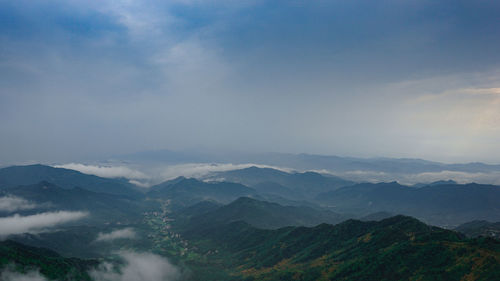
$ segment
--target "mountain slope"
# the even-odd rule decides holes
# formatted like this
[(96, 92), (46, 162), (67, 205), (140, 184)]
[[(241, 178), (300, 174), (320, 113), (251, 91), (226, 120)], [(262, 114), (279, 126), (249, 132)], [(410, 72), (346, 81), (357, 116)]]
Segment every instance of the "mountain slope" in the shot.
[(5, 188), (18, 186), (35, 184), (42, 181), (50, 182), (63, 188), (72, 188), (77, 187), (96, 192), (116, 194), (132, 196), (136, 197), (142, 195), (135, 186), (124, 180), (103, 178), (97, 176), (84, 174), (77, 171), (61, 168), (57, 168), (36, 164), (38, 165), (18, 166), (13, 166), (0, 169), (0, 189)]
[(165, 183), (152, 187), (150, 192), (147, 193), (147, 197), (167, 199), (171, 199), (172, 204), (176, 206), (188, 206), (206, 200), (212, 200), (221, 203), (228, 203), (240, 197), (256, 195), (258, 193), (253, 189), (241, 184), (229, 182), (205, 182), (192, 178), (182, 178), (179, 180)]
[(36, 209), (22, 211), (19, 213), (26, 214), (49, 210), (70, 210), (87, 211), (91, 213), (89, 219), (101, 221), (129, 221), (136, 220), (141, 218), (141, 212), (145, 210), (147, 206), (145, 202), (131, 199), (127, 196), (104, 193), (98, 193), (83, 189), (78, 187), (70, 189), (64, 189), (48, 182), (43, 181), (33, 185), (12, 187), (1, 190), (0, 194), (17, 196), (36, 204)]
[[(325, 176), (315, 172), (293, 173), (289, 173), (274, 169), (253, 167), (237, 170), (213, 173), (207, 178), (214, 179), (221, 179), (227, 181), (236, 182), (251, 186), (256, 186), (261, 193), (266, 193), (266, 187), (272, 193), (279, 195), (285, 198), (294, 199), (302, 199), (305, 197), (312, 197), (319, 193), (338, 189), (338, 188), (354, 184), (353, 182), (332, 176)], [(275, 184), (285, 187), (281, 188)], [(272, 186), (270, 183), (276, 183)], [(292, 192), (288, 191), (287, 189), (291, 190)]]
[(500, 238), (500, 222), (496, 222), (494, 223), (486, 221), (479, 221), (478, 220), (465, 223), (455, 228), (455, 230), (464, 234), (470, 237), (487, 236), (491, 237)]
[(87, 273), (88, 270), (97, 266), (98, 262), (93, 260), (84, 260), (73, 258), (66, 258), (62, 257), (57, 253), (47, 249), (31, 247), (12, 241), (0, 241), (0, 271), (5, 269), (14, 264), (16, 271), (24, 272), (35, 268), (40, 270), (40, 273), (50, 280), (92, 280)]
[(343, 221), (345, 217), (330, 211), (313, 209), (309, 207), (283, 206), (275, 203), (271, 203), (257, 200), (246, 197), (242, 197), (229, 204), (193, 217), (190, 223), (198, 226), (205, 223), (214, 224), (227, 223), (237, 221), (244, 221), (255, 227), (267, 229), (274, 229), (287, 226), (313, 226), (322, 223), (330, 223), (334, 224)]
[(500, 242), (492, 239), (469, 240), (455, 232), (426, 225), (413, 218), (402, 216), (397, 216), (377, 222), (363, 222), (350, 220), (334, 226), (325, 223), (312, 228), (302, 227), (290, 227), (273, 230), (256, 229), (243, 222), (237, 222), (201, 227), (196, 232), (191, 229), (183, 233), (191, 245), (202, 252), (211, 249), (212, 255), (210, 259), (212, 265), (218, 265), (235, 279), (258, 280), (468, 280), (497, 280), (500, 276)]
[(343, 188), (318, 195), (316, 199), (340, 212), (352, 212), (364, 214), (383, 211), (414, 216), (436, 225), (452, 226), (476, 219), (482, 219), (496, 221), (500, 220), (500, 187), (491, 185), (469, 184), (464, 185), (454, 184), (446, 184), (416, 188), (405, 186), (394, 182), (375, 184), (365, 183)]

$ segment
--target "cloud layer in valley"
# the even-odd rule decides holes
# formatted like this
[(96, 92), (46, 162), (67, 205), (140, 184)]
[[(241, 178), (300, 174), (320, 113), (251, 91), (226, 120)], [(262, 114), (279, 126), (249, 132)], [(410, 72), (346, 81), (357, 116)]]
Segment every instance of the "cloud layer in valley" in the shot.
[(170, 263), (166, 258), (150, 253), (139, 253), (127, 251), (119, 252), (119, 257), (123, 260), (124, 264), (121, 266), (119, 271), (115, 271), (115, 266), (109, 263), (103, 263), (99, 269), (89, 272), (95, 281), (135, 281), (139, 280), (146, 281), (171, 281), (178, 280), (180, 276), (180, 272), (178, 268)]
[(364, 171), (360, 170), (354, 171), (338, 172), (323, 170), (317, 171), (318, 172), (333, 175), (357, 182), (386, 182), (397, 181), (402, 184), (412, 185), (419, 183), (429, 183), (444, 180), (452, 180), (461, 184), (472, 183), (489, 184), (500, 185), (500, 171), (487, 173), (485, 172), (475, 172), (447, 171), (416, 173), (412, 174), (408, 173), (394, 173), (375, 171)]
[[(118, 264), (113, 264), (105, 262), (100, 264), (98, 268), (90, 271), (89, 274), (93, 281), (135, 281), (139, 280), (144, 281), (175, 281), (180, 279), (181, 275), (181, 271), (175, 266), (170, 263), (166, 258), (150, 253), (140, 253), (129, 251), (122, 251), (117, 254), (122, 263)], [(33, 270), (26, 273), (15, 272), (12, 268), (7, 267), (0, 274), (0, 280), (5, 281), (47, 281), (47, 279), (36, 270)]]
[[(248, 163), (243, 164), (221, 163), (186, 163), (182, 164), (164, 165), (158, 164), (142, 167), (140, 172), (137, 168), (132, 168), (124, 166), (107, 166), (104, 171), (120, 171), (120, 173), (103, 173), (99, 165), (71, 164), (60, 165), (60, 167), (73, 168), (85, 173), (101, 176), (104, 174), (107, 176), (116, 175), (127, 178), (131, 175), (140, 175), (140, 180), (128, 179), (133, 184), (146, 188), (164, 181), (173, 179), (180, 176), (204, 179), (212, 173), (248, 168), (254, 166), (261, 168), (271, 168), (286, 172), (303, 172), (306, 170), (298, 170), (290, 168)], [(448, 171), (412, 173), (411, 172), (401, 173), (396, 173), (366, 170), (355, 170), (342, 172), (329, 170), (313, 170), (320, 173), (330, 174), (358, 182), (382, 182), (397, 181), (404, 184), (426, 183), (441, 180), (451, 179), (459, 183), (468, 183), (473, 182), (485, 184), (493, 184), (500, 185), (500, 171), (481, 172)], [(8, 198), (4, 200), (5, 209), (10, 204), (26, 202)], [(95, 167), (92, 169), (80, 169), (80, 167)], [(0, 199), (0, 211), (2, 204), (2, 199)], [(217, 180), (211, 176), (209, 180)]]
[(0, 197), (0, 211), (11, 212), (17, 211), (20, 210), (27, 210), (32, 209), (37, 207), (37, 205), (23, 198), (11, 195), (5, 195), (7, 196)]
[(61, 224), (81, 219), (89, 215), (87, 214), (89, 213), (77, 211), (59, 211), (55, 212), (48, 212), (25, 216), (21, 216), (17, 214), (7, 217), (0, 217), (0, 238), (4, 238), (9, 235), (27, 233), (37, 233), (55, 226)]
[(76, 163), (67, 163), (69, 164), (55, 165), (53, 166), (57, 168), (62, 168), (75, 170), (83, 173), (88, 174), (94, 175), (106, 178), (115, 178), (140, 179), (145, 179), (149, 177), (142, 172), (133, 169), (129, 167), (123, 166), (111, 166), (91, 165)]
[(135, 231), (131, 228), (125, 228), (123, 229), (115, 230), (111, 232), (107, 233), (99, 233), (96, 239), (96, 241), (112, 241), (118, 239), (133, 239), (137, 237), (137, 235)]
[(15, 272), (9, 268), (7, 268), (7, 269), (1, 272), (0, 275), (0, 280), (5, 281), (45, 281), (49, 280), (47, 279), (42, 275), (41, 275), (39, 271), (31, 271), (24, 273)]
[(107, 165), (109, 166), (83, 164), (77, 163), (54, 165), (57, 167), (76, 170), (86, 174), (109, 178), (124, 178), (129, 179), (129, 182), (137, 186), (146, 188), (152, 185), (181, 176), (200, 178), (213, 172), (217, 172), (248, 168), (252, 166), (263, 168), (271, 168), (289, 172), (293, 170), (291, 169), (267, 165), (254, 164), (250, 163), (244, 164), (220, 163), (193, 163), (166, 165), (158, 164), (157, 165), (141, 167), (141, 172), (136, 168), (129, 167), (121, 165), (119, 166)]

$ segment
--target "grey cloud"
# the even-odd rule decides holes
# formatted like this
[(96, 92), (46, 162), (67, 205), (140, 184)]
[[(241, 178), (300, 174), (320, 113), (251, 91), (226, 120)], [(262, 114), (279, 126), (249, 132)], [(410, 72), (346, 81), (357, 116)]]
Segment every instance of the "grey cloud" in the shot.
[[(0, 89), (0, 127), (0, 154), (4, 165), (31, 160), (38, 162), (66, 162), (104, 159), (114, 154), (165, 148), (177, 150), (188, 149), (241, 150), (251, 152), (282, 152), (349, 155), (363, 157), (375, 156), (425, 158), (443, 161), (498, 161), (498, 116), (494, 106), (479, 105), (470, 100), (413, 105), (408, 102), (410, 96), (470, 87), (498, 87), (497, 17), (499, 5), (490, 1), (466, 1), (457, 6), (447, 1), (436, 4), (421, 2), (317, 1), (300, 3), (281, 1), (247, 1), (243, 4), (232, 1), (147, 1), (20, 1), (13, 4), (0, 3), (0, 9), (12, 24), (1, 26)], [(474, 122), (463, 129), (463, 118), (472, 115)], [(402, 83), (412, 79), (422, 81), (418, 87)], [(444, 78), (439, 82), (428, 81), (429, 77)]]
[(118, 254), (124, 263), (117, 272), (116, 269), (112, 264), (108, 263), (102, 264), (100, 268), (89, 273), (96, 281), (135, 281), (139, 280), (146, 281), (169, 281), (178, 280), (180, 277), (180, 273), (179, 269), (170, 263), (166, 258), (150, 253), (138, 253), (125, 251)]
[(117, 230), (107, 233), (99, 233), (96, 239), (96, 241), (112, 241), (118, 239), (132, 239), (136, 238), (137, 235), (135, 231), (131, 228), (125, 228), (123, 229)]
[(354, 181), (359, 182), (384, 182), (397, 181), (403, 184), (411, 185), (419, 183), (429, 183), (442, 180), (452, 180), (460, 184), (471, 183), (489, 184), (500, 185), (500, 172), (473, 172), (451, 171), (428, 172), (418, 173), (396, 173), (362, 170), (339, 172), (324, 170), (319, 170), (320, 173), (330, 174)]
[(15, 196), (11, 195), (5, 195), (7, 196), (0, 197), (0, 211), (13, 212), (13, 211), (22, 210), (26, 210), (36, 208), (37, 206), (36, 204), (29, 201), (20, 197)]
[(45, 281), (49, 280), (47, 279), (38, 272), (40, 271), (30, 271), (26, 273), (21, 273), (13, 271), (9, 268), (5, 269), (0, 275), (0, 280), (5, 281)]
[(87, 214), (89, 213), (77, 211), (76, 212), (70, 211), (59, 211), (55, 212), (48, 212), (36, 214), (35, 215), (23, 216), (16, 214), (12, 216), (0, 218), (0, 238), (4, 238), (9, 235), (27, 233), (36, 233), (57, 225), (81, 219), (89, 215)]
[(148, 177), (147, 175), (141, 172), (125, 166), (111, 166), (89, 165), (77, 163), (67, 163), (69, 164), (55, 165), (53, 167), (70, 169), (82, 172), (82, 173), (94, 175), (106, 178), (119, 178), (121, 177), (129, 179), (147, 179)]

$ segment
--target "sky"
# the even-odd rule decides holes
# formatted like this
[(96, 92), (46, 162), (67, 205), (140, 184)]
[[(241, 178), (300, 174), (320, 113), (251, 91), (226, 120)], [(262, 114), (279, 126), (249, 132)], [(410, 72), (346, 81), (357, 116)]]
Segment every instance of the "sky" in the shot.
[(86, 159), (103, 159), (116, 155), (156, 149), (309, 153), (361, 157), (406, 157), (448, 162), (479, 161), (500, 164), (500, 2), (479, 0), (461, 1), (357, 1), (173, 0), (169, 1), (131, 0), (84, 0), (46, 1), (28, 0), (0, 1), (0, 164), (35, 162), (65, 162)]

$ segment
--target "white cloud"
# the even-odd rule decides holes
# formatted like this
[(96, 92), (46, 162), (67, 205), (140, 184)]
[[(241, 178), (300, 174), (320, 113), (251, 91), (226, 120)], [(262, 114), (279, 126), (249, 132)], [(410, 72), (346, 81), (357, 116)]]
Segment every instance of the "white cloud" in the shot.
[(68, 163), (70, 164), (54, 165), (54, 167), (76, 170), (83, 173), (94, 175), (106, 178), (125, 178), (129, 179), (129, 183), (136, 185), (136, 186), (146, 188), (152, 185), (181, 176), (188, 177), (202, 178), (210, 173), (247, 168), (253, 166), (261, 168), (271, 168), (287, 172), (293, 171), (291, 169), (272, 166), (249, 163), (243, 164), (219, 163), (192, 163), (152, 167), (147, 167), (148, 174), (139, 171), (126, 166), (111, 166), (91, 165), (76, 163)]
[(96, 241), (111, 241), (117, 239), (133, 239), (137, 236), (136, 235), (135, 231), (131, 228), (123, 228), (125, 229), (116, 230), (109, 233), (99, 233), (97, 239), (96, 237)]
[(106, 178), (119, 178), (121, 177), (129, 179), (147, 179), (148, 177), (147, 175), (139, 171), (130, 168), (125, 166), (111, 166), (89, 165), (77, 163), (67, 163), (69, 164), (55, 165), (53, 166), (59, 168), (63, 168), (75, 170), (83, 173), (88, 174), (94, 175)]
[(68, 211), (58, 211), (56, 212), (48, 212), (26, 216), (21, 216), (17, 214), (9, 217), (4, 217), (0, 218), (0, 237), (5, 237), (12, 234), (35, 233), (42, 231), (46, 228), (72, 221), (80, 219), (87, 216), (89, 213), (77, 211), (76, 212)]
[(487, 184), (493, 184), (500, 185), (500, 172), (480, 173), (482, 172), (474, 173), (470, 172), (450, 171), (442, 171), (440, 172), (429, 172), (410, 175), (404, 176), (403, 180), (410, 183), (427, 182), (431, 182), (450, 179), (462, 184), (474, 182), (478, 183)]
[(107, 263), (102, 264), (100, 268), (89, 273), (96, 281), (134, 281), (138, 280), (147, 281), (167, 281), (178, 280), (180, 276), (179, 270), (173, 265), (169, 263), (167, 259), (157, 255), (149, 253), (122, 252), (118, 253), (124, 262), (124, 266), (118, 271), (111, 264)]
[(139, 187), (146, 188), (150, 187), (150, 184), (145, 182), (143, 182), (136, 180), (131, 180), (133, 179), (129, 180), (129, 183), (135, 185)]
[(37, 205), (22, 198), (16, 196), (8, 195), (6, 196), (0, 197), (0, 211), (4, 211), (11, 212), (19, 210), (26, 210), (35, 208)]
[(427, 172), (411, 174), (381, 172), (375, 171), (365, 171), (361, 170), (341, 172), (336, 172), (321, 170), (321, 173), (330, 174), (350, 180), (358, 182), (384, 182), (397, 181), (402, 184), (412, 185), (418, 183), (429, 183), (442, 180), (452, 180), (462, 184), (473, 182), (483, 184), (491, 184), (500, 185), (500, 172), (493, 172), (485, 173), (479, 172), (475, 173), (471, 172), (451, 171)]
[(45, 281), (48, 280), (37, 271), (30, 271), (26, 273), (19, 273), (8, 269), (3, 272), (2, 272), (0, 276), (0, 280), (5, 281)]

